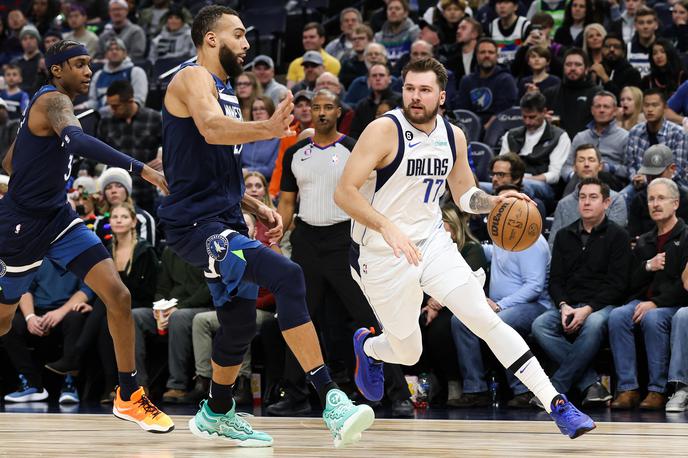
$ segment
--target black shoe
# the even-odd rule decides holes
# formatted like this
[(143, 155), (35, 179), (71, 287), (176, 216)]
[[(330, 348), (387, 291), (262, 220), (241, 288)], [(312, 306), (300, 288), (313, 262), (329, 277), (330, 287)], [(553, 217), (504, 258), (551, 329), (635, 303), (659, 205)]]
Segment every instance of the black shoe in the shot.
[(235, 382), (234, 391), (234, 399), (237, 405), (252, 405), (253, 400), (250, 383), (250, 379), (245, 376), (239, 376)]
[(491, 405), (491, 400), (488, 392), (481, 392), (479, 393), (463, 393), (459, 399), (451, 400), (447, 402), (447, 405), (454, 407), (462, 408), (479, 407), (487, 407)]
[(210, 386), (210, 379), (196, 374), (195, 380), (195, 384), (193, 389), (189, 395), (190, 398), (195, 402), (205, 399), (208, 395), (209, 390)]
[(307, 398), (302, 400), (295, 400), (287, 394), (278, 402), (267, 407), (266, 411), (268, 415), (284, 417), (299, 416), (307, 415), (311, 413), (311, 407)]
[(612, 395), (608, 391), (598, 380), (586, 389), (584, 398), (582, 402), (582, 406), (591, 406), (596, 405), (605, 404), (612, 399)]
[(45, 364), (45, 368), (49, 369), (51, 371), (60, 375), (77, 375), (79, 370), (77, 362), (62, 357), (62, 358), (54, 362)]
[(393, 418), (414, 418), (414, 408), (412, 403), (409, 398), (404, 400), (398, 400), (392, 402), (392, 414), (391, 412)]
[(534, 395), (530, 392), (526, 392), (515, 396), (507, 403), (507, 407), (512, 408), (532, 408), (533, 406), (530, 401)]

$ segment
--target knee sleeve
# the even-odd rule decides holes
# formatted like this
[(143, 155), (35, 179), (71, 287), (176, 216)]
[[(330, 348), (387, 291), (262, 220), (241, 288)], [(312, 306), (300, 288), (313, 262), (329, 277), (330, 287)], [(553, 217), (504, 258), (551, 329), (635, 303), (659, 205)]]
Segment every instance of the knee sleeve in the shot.
[(240, 365), (249, 346), (256, 333), (256, 316), (255, 301), (236, 298), (234, 300), (217, 309), (217, 313), (220, 327), (213, 340), (212, 358), (214, 362), (223, 367)]
[(422, 353), (422, 333), (418, 327), (412, 334), (402, 339), (397, 338), (390, 334), (383, 332), (380, 336), (369, 338), (365, 345), (370, 347), (371, 351), (367, 353), (375, 358), (386, 362), (411, 366), (419, 360)]
[(306, 301), (306, 289), (304, 277), (301, 267), (289, 259), (263, 247), (258, 249), (251, 250), (247, 258), (248, 263), (252, 270), (253, 281), (271, 291), (275, 297), (277, 310), (277, 315), (280, 328), (283, 331), (297, 327), (311, 321)]

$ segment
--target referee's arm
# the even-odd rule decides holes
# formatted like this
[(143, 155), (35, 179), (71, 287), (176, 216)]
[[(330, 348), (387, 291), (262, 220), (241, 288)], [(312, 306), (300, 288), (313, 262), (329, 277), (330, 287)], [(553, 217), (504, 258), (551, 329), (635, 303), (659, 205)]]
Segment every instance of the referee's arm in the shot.
[(280, 185), (280, 196), (277, 211), (282, 218), (285, 231), (290, 228), (292, 224), (296, 206), (296, 201), (298, 193), (298, 183), (292, 169), (292, 160), (295, 153), (302, 144), (303, 141), (289, 147), (286, 151), (282, 160), (282, 175)]
[(278, 204), (277, 211), (282, 218), (285, 230), (286, 230), (291, 226), (293, 219), (295, 208), (297, 193), (293, 192), (281, 191), (280, 194), (280, 199)]

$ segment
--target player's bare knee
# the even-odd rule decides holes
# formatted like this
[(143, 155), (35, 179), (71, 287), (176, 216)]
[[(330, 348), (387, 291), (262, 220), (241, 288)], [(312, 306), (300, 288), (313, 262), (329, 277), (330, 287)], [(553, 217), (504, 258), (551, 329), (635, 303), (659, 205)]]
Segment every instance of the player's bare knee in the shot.
[(106, 304), (108, 309), (108, 313), (113, 313), (119, 315), (126, 315), (131, 314), (131, 295), (128, 289), (123, 285), (112, 288), (107, 294), (107, 298), (103, 298), (103, 300)]

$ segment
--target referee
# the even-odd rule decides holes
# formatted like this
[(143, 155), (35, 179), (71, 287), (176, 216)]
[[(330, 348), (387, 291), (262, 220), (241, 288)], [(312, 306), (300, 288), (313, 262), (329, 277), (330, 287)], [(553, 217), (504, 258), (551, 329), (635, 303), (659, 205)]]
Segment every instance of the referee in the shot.
[[(337, 323), (350, 335), (349, 322), (354, 321), (354, 328), (379, 326), (371, 307), (351, 275), (348, 258), (351, 242), (349, 216), (334, 203), (332, 196), (356, 141), (337, 131), (337, 121), (342, 112), (339, 97), (327, 89), (321, 89), (314, 94), (311, 105), (314, 135), (297, 143), (285, 152), (278, 210), (286, 227), (291, 223), (299, 197), (299, 210), (290, 239), (292, 246), (292, 260), (301, 266), (305, 276), (307, 304), (315, 323), (325, 321), (317, 319), (318, 315), (337, 313), (332, 308), (340, 304), (348, 313), (350, 320)], [(285, 378), (288, 383), (282, 400), (268, 407), (267, 412), (272, 415), (287, 416), (309, 413), (310, 409), (304, 375), (290, 351), (285, 362)], [(392, 415), (399, 417), (413, 417), (413, 410), (407, 384), (399, 365), (385, 365), (385, 381), (388, 398), (392, 401)], [(353, 348), (348, 340), (351, 355), (347, 354), (349, 360), (353, 361)]]

